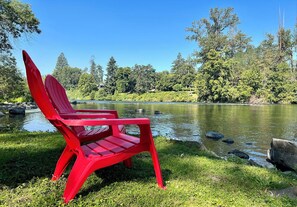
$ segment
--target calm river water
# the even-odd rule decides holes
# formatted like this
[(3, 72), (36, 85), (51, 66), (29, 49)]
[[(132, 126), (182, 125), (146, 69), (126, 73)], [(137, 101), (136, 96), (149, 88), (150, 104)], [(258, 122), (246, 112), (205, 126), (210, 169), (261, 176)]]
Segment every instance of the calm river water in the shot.
[[(219, 105), (215, 104), (211, 105), (183, 103), (146, 103), (124, 102), (90, 102), (86, 104), (79, 104), (75, 106), (76, 108), (103, 109), (116, 109), (121, 117), (147, 117), (151, 119), (151, 126), (154, 135), (162, 135), (172, 139), (198, 141), (202, 141), (206, 147), (221, 156), (225, 156), (227, 152), (233, 149), (239, 149), (249, 154), (251, 158), (265, 165), (266, 152), (270, 146), (271, 138), (277, 138), (293, 140), (297, 139), (297, 105), (264, 105), (260, 106), (240, 105)], [(0, 125), (9, 124), (15, 128), (31, 131), (55, 131), (54, 127), (46, 120), (40, 112), (28, 113), (24, 116), (11, 118), (7, 116), (0, 118)], [(216, 141), (206, 138), (204, 134), (208, 131), (216, 131), (224, 134), (226, 138), (234, 139), (235, 143), (231, 145), (226, 144), (220, 140)], [(133, 134), (138, 132), (137, 128), (129, 126), (128, 131)], [(144, 109), (145, 113), (137, 113), (137, 109)], [(160, 111), (162, 114), (155, 115), (153, 111)]]

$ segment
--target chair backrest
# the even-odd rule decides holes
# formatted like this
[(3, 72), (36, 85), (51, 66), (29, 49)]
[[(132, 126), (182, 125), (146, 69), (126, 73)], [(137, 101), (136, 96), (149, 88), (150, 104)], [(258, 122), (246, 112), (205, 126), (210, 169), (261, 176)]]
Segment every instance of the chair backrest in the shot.
[(23, 58), (26, 69), (27, 80), (31, 94), (34, 100), (46, 118), (50, 120), (55, 119), (59, 116), (55, 110), (46, 92), (42, 79), (40, 72), (26, 51), (23, 51), (22, 54), (23, 54)]
[(52, 103), (57, 111), (61, 114), (62, 113), (75, 113), (75, 111), (72, 107), (66, 94), (66, 92), (63, 86), (51, 75), (47, 75), (45, 81), (45, 87), (48, 94), (50, 98)]
[[(51, 102), (54, 106), (56, 110), (57, 110), (59, 114), (68, 113), (74, 113), (76, 112), (72, 107), (67, 96), (66, 92), (64, 88), (59, 82), (57, 79), (50, 75), (47, 75), (45, 81), (45, 86), (47, 93), (50, 98)], [(85, 130), (85, 128), (83, 127), (77, 126), (71, 128), (77, 133), (79, 133)]]

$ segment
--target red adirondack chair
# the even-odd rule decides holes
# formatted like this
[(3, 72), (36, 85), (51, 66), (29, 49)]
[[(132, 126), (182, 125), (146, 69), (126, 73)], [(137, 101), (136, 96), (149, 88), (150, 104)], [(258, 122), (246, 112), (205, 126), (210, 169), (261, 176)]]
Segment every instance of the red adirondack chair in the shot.
[[(94, 113), (98, 114), (103, 113), (109, 113), (113, 114), (115, 118), (119, 118), (116, 110), (86, 109), (81, 109), (77, 110), (73, 109), (65, 91), (64, 87), (60, 84), (58, 80), (51, 75), (47, 75), (45, 81), (45, 87), (48, 95), (54, 107), (62, 118), (78, 118), (83, 113)], [(81, 142), (84, 142), (105, 137), (111, 134), (111, 127), (103, 127), (91, 130), (87, 130), (83, 127), (73, 127), (74, 130), (79, 138)], [(119, 128), (121, 132), (125, 133), (126, 131), (124, 126), (120, 124)]]
[[(68, 119), (70, 118), (74, 119), (87, 118), (111, 118), (108, 116), (106, 116), (106, 112), (114, 115), (114, 118), (118, 118), (117, 110), (101, 110), (87, 109), (75, 110), (71, 105), (64, 88), (53, 76), (47, 74), (45, 81), (45, 86), (46, 90), (51, 102), (56, 110), (62, 118)], [(90, 141), (98, 140), (108, 136), (112, 134), (111, 126), (107, 127), (103, 127), (90, 130), (86, 130), (85, 127), (79, 126), (75, 126), (71, 128), (75, 131), (80, 143), (84, 143)], [(59, 179), (74, 155), (72, 152), (72, 157), (68, 156), (70, 148), (66, 146), (63, 153), (58, 161), (56, 168), (52, 177), (52, 180), (56, 180)], [(132, 166), (132, 158), (127, 158), (129, 159), (123, 161), (124, 165), (129, 168), (133, 167)], [(122, 133), (126, 132), (124, 125), (119, 125), (119, 129)], [(96, 115), (87, 116), (91, 113)]]
[[(32, 96), (38, 106), (47, 119), (58, 129), (63, 136), (67, 144), (65, 149), (69, 147), (69, 150), (64, 150), (64, 154), (63, 158), (68, 162), (68, 157), (76, 156), (76, 159), (68, 177), (63, 197), (66, 204), (76, 195), (83, 184), (90, 174), (99, 169), (110, 166), (128, 159), (135, 155), (146, 151), (150, 153), (151, 155), (157, 182), (159, 187), (164, 189), (160, 165), (151, 132), (149, 119), (145, 118), (120, 119), (110, 118), (114, 114), (105, 114), (109, 119), (85, 119), (91, 117), (95, 118), (94, 114), (77, 116), (77, 115), (72, 115), (68, 117), (69, 119), (62, 118), (55, 110), (47, 94), (39, 71), (27, 53), (23, 50), (23, 59), (25, 64), (29, 88)], [(84, 144), (81, 143), (77, 134), (72, 127), (98, 126), (107, 125), (112, 127), (112, 134), (105, 138), (99, 140)], [(129, 125), (131, 124), (138, 125), (140, 132), (140, 136), (139, 138), (127, 135), (119, 131), (119, 125)]]

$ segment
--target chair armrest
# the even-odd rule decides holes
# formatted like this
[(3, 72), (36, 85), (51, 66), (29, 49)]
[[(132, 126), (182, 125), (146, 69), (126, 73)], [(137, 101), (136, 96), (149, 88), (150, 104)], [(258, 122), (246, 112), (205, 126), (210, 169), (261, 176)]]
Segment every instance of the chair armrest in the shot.
[[(112, 125), (138, 125), (138, 126), (140, 130), (140, 142), (143, 143), (153, 143), (151, 130), (150, 125), (150, 120), (147, 118), (131, 118), (127, 119), (92, 119), (83, 119), (85, 120), (79, 119), (60, 119), (59, 121), (63, 122), (65, 125), (70, 126), (92, 126), (107, 125), (111, 126)], [(118, 133), (118, 127), (115, 127), (117, 132), (114, 133)]]
[(127, 119), (104, 119), (99, 120), (99, 119), (94, 120), (88, 119), (63, 119), (59, 121), (63, 122), (65, 125), (72, 126), (90, 126), (109, 125), (150, 125), (150, 120), (147, 118), (131, 118)]
[(93, 114), (88, 114), (72, 113), (63, 113), (65, 114), (60, 114), (60, 116), (64, 119), (91, 119), (102, 118), (106, 118), (113, 119), (117, 117), (113, 114), (109, 113)]
[(79, 109), (75, 110), (76, 112), (85, 113), (107, 113), (114, 114), (116, 119), (117, 117), (118, 119), (118, 114), (116, 110), (100, 109)]

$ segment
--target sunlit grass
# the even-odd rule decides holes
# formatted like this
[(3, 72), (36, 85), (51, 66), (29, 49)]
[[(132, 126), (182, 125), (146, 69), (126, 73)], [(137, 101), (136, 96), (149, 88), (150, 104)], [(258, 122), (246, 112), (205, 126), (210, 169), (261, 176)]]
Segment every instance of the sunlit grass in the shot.
[[(200, 150), (199, 145), (195, 143), (170, 141), (158, 136), (155, 140), (162, 168), (163, 176), (168, 190), (162, 190), (157, 187), (150, 157), (146, 152), (133, 158), (133, 169), (128, 169), (120, 164), (93, 173), (85, 183), (75, 199), (69, 203), (69, 206), (297, 206), (297, 200), (286, 197), (275, 197), (271, 196), (270, 190), (279, 189), (297, 185), (296, 177), (292, 175), (286, 175), (275, 170), (270, 170), (218, 159), (214, 157), (208, 152)], [(62, 196), (69, 169), (59, 181), (53, 183), (50, 179), (57, 160), (65, 144), (61, 136), (56, 133), (9, 133), (0, 135), (0, 186), (0, 205), (5, 206), (63, 206)]]

